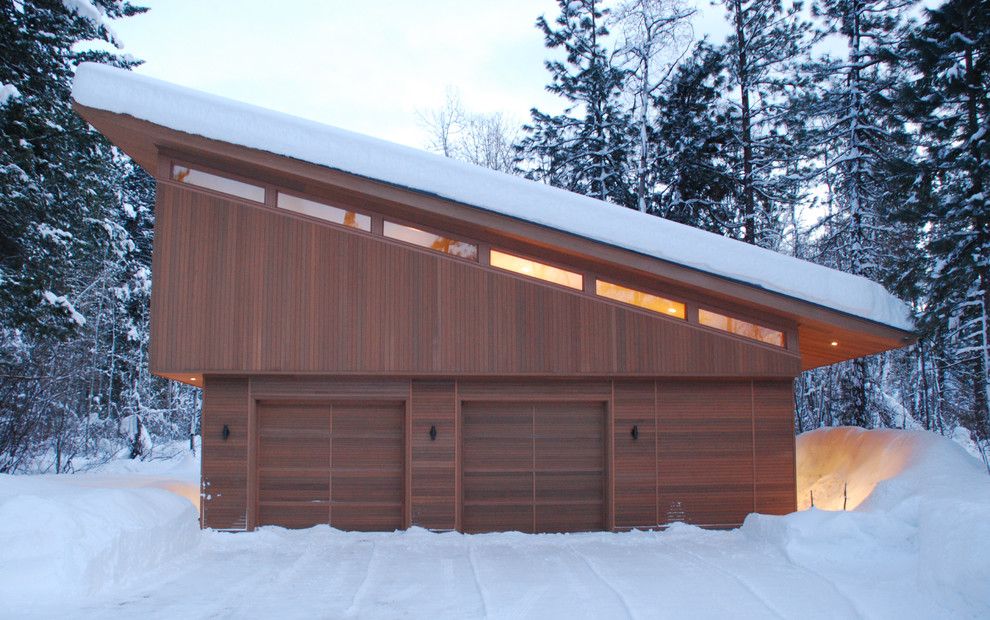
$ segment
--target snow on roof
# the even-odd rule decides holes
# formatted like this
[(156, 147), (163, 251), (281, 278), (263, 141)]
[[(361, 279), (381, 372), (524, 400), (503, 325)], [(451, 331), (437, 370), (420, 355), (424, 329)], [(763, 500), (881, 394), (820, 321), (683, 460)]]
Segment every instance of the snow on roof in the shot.
[(77, 70), (73, 90), (74, 101), (89, 107), (127, 115), (179, 131), (281, 155), (430, 194), (503, 215), (541, 225), (805, 301), (903, 330), (914, 330), (909, 307), (873, 281), (643, 213), (553, 187), (352, 132), (168, 83), (102, 64), (83, 63)]

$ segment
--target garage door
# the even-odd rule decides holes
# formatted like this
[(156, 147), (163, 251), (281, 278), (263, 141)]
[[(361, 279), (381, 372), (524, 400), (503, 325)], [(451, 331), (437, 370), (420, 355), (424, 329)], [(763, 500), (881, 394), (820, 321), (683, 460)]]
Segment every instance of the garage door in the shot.
[(465, 532), (501, 531), (546, 532), (588, 531), (604, 529), (604, 403), (535, 403), (463, 402), (462, 407), (462, 525)]
[(259, 450), (258, 461), (258, 525), (279, 525), (296, 528), (325, 524), (344, 530), (390, 530), (402, 527), (404, 446), (403, 441), (404, 403), (293, 403), (261, 401), (257, 406)]

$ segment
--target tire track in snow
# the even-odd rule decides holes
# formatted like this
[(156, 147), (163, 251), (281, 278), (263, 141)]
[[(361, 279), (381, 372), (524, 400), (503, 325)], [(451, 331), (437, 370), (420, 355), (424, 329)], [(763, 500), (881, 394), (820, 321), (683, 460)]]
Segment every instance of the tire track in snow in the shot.
[(603, 576), (586, 555), (575, 549), (571, 543), (567, 542), (565, 546), (571, 553), (582, 561), (601, 583), (602, 583), (612, 592), (622, 605), (626, 613), (626, 617), (631, 619), (635, 616), (625, 596), (608, 580)]
[(782, 557), (789, 567), (804, 573), (813, 577), (827, 585), (838, 597), (846, 602), (849, 607), (856, 615), (860, 619), (869, 617), (859, 607), (854, 599), (841, 590), (837, 584), (823, 574), (810, 568), (798, 564), (791, 559), (787, 553), (781, 553)]
[(481, 601), (482, 617), (488, 617), (488, 606), (478, 573), (474, 553), (474, 546), (469, 540), (467, 546), (468, 556), (468, 560), (472, 573), (474, 583)]
[(374, 563), (378, 552), (378, 546), (376, 540), (370, 540), (372, 546), (368, 561), (366, 565), (365, 574), (359, 586), (355, 591), (350, 605), (344, 613), (348, 616), (355, 616), (358, 611), (357, 605), (359, 601), (364, 595), (371, 577)]
[(741, 578), (735, 573), (723, 568), (716, 563), (686, 548), (682, 548), (680, 551), (690, 556), (703, 565), (709, 567), (715, 572), (720, 573), (729, 577), (741, 586), (747, 592), (775, 616), (783, 620), (788, 617), (778, 609), (763, 595), (752, 586)]

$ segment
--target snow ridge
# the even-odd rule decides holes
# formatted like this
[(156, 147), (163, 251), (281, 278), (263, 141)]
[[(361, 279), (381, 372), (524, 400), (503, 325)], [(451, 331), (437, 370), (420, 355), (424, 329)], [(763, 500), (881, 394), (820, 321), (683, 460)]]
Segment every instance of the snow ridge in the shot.
[(907, 331), (915, 329), (909, 308), (877, 283), (863, 278), (567, 191), (385, 141), (172, 84), (105, 65), (84, 63), (77, 69), (72, 96), (81, 105), (127, 115), (187, 133), (286, 156), (433, 195), (625, 249)]

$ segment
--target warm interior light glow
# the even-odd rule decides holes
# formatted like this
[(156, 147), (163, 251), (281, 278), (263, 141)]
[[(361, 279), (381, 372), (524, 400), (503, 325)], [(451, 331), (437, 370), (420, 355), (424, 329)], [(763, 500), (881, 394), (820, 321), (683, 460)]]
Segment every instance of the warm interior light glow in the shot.
[(371, 218), (367, 215), (326, 204), (279, 192), (277, 203), (278, 207), (345, 226), (367, 231), (371, 230)]
[(896, 476), (912, 461), (915, 453), (920, 447), (921, 438), (895, 430), (867, 430), (851, 427), (840, 427), (813, 431), (800, 435), (796, 442), (796, 477), (798, 510), (810, 508), (812, 492), (815, 507), (824, 510), (843, 510), (843, 501), (847, 511), (857, 507), (871, 494), (878, 483)]
[(596, 279), (596, 291), (598, 295), (659, 313), (663, 313), (683, 319), (687, 316), (684, 304), (648, 293)]
[(833, 341), (829, 344), (834, 347), (837, 347), (839, 343), (837, 341)]
[(228, 194), (256, 202), (264, 203), (265, 199), (265, 189), (262, 187), (180, 165), (172, 165), (172, 176), (173, 180), (183, 183)]
[(191, 382), (192, 381), (196, 381), (197, 380), (196, 377), (190, 377)]
[(397, 223), (384, 221), (383, 234), (388, 237), (455, 256), (471, 260), (477, 260), (478, 250), (476, 245)]
[(574, 289), (583, 290), (583, 275), (532, 260), (504, 253), (493, 249), (490, 253), (490, 264), (494, 267), (550, 282)]
[(703, 309), (699, 309), (698, 314), (699, 323), (703, 325), (776, 346), (784, 347), (784, 334), (780, 331)]

